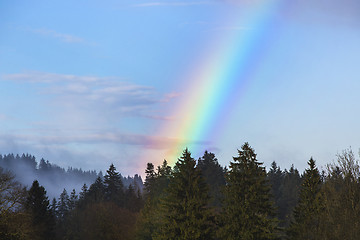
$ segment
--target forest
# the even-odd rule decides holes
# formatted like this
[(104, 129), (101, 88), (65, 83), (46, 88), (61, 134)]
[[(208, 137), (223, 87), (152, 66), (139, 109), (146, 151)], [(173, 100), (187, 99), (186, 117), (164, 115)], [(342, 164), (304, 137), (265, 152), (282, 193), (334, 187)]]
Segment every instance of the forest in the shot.
[[(18, 158), (32, 166), (38, 178), (27, 184), (19, 181), (20, 171), (14, 171), (16, 158), (6, 157), (8, 163), (0, 168), (0, 239), (31, 239), (38, 240), (53, 239), (57, 240), (128, 239), (146, 240), (155, 239), (193, 240), (282, 239), (360, 239), (360, 166), (352, 150), (348, 149), (337, 155), (337, 160), (326, 165), (323, 170), (319, 170), (313, 157), (307, 160), (308, 167), (301, 174), (293, 165), (288, 169), (282, 169), (274, 161), (269, 170), (265, 169), (262, 162), (258, 160), (255, 151), (248, 143), (244, 143), (226, 167), (220, 165), (214, 153), (206, 151), (198, 160), (194, 159), (187, 148), (172, 168), (165, 159), (159, 167), (149, 163), (145, 167), (146, 176), (143, 184), (138, 174), (131, 178), (124, 178), (112, 163), (104, 175), (93, 172), (76, 171), (95, 178), (89, 185), (84, 181), (80, 191), (64, 189), (59, 196), (51, 198), (41, 181), (45, 179), (38, 171), (50, 162), (41, 161), (38, 168), (33, 156), (27, 155)], [(1, 155), (0, 164), (5, 159)], [(11, 164), (13, 172), (8, 168)]]

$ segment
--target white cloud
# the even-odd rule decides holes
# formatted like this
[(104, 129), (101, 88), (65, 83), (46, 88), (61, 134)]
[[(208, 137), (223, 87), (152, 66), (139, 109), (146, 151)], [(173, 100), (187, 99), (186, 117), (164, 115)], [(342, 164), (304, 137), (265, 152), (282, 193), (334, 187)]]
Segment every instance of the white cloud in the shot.
[[(52, 102), (46, 102), (51, 105), (60, 112), (67, 113), (73, 116), (79, 115), (86, 112), (87, 118), (89, 113), (96, 119), (100, 116), (119, 119), (129, 115), (148, 118), (154, 114), (151, 114), (152, 108), (156, 107), (156, 104), (169, 102), (180, 94), (174, 92), (166, 94), (163, 96), (156, 91), (153, 87), (136, 84), (124, 80), (126, 78), (107, 77), (85, 76), (40, 72), (26, 72), (20, 73), (2, 75), (2, 80), (22, 83), (33, 84), (39, 89), (39, 93), (52, 99)], [(159, 119), (163, 120), (167, 118), (160, 115), (152, 119)]]
[[(0, 137), (0, 149), (17, 152), (27, 152), (41, 156), (48, 156), (47, 149), (49, 149), (49, 156), (60, 156), (62, 151), (79, 155), (92, 152), (106, 156), (110, 153), (121, 156), (128, 154), (127, 160), (124, 160), (124, 164), (131, 161), (143, 151), (159, 152), (177, 144), (181, 140), (157, 136), (153, 136), (155, 130), (156, 121), (169, 121), (174, 120), (167, 116), (166, 110), (173, 99), (177, 97), (180, 93), (173, 92), (161, 94), (154, 87), (134, 83), (119, 77), (107, 77), (87, 76), (41, 72), (27, 72), (2, 75), (0, 81), (7, 81), (7, 83), (26, 86), (36, 91), (23, 98), (21, 108), (27, 108), (34, 103), (25, 99), (35, 94), (37, 114), (35, 118), (21, 120), (11, 131), (3, 131)], [(56, 157), (47, 159), (56, 161)], [(0, 120), (7, 116), (0, 115)]]
[[(153, 136), (138, 134), (125, 134), (117, 131), (103, 130), (98, 130), (94, 129), (85, 131), (67, 131), (61, 130), (55, 131), (42, 129), (43, 133), (40, 135), (34, 130), (24, 134), (10, 134), (0, 135), (0, 140), (5, 141), (10, 140), (15, 141), (22, 145), (31, 145), (40, 147), (41, 146), (53, 146), (62, 147), (67, 144), (100, 144), (109, 143), (117, 145), (134, 145), (141, 146), (148, 149), (166, 149), (171, 146), (182, 141), (181, 139)], [(198, 144), (202, 144), (202, 142), (198, 142)]]
[(164, 102), (168, 102), (175, 98), (180, 97), (181, 95), (181, 93), (176, 92), (172, 92), (167, 94), (166, 94), (163, 99), (162, 101)]
[(43, 72), (32, 71), (28, 72), (11, 74), (6, 74), (2, 75), (2, 79), (6, 80), (17, 81), (35, 83), (45, 83), (66, 82), (75, 82), (92, 83), (104, 81), (108, 81), (115, 78), (107, 77), (84, 76), (65, 74), (49, 73)]
[(207, 1), (191, 2), (187, 2), (183, 1), (185, 2), (153, 2), (137, 4), (133, 5), (135, 7), (149, 7), (166, 6), (186, 6), (203, 5), (209, 5), (215, 3), (213, 2)]
[(7, 115), (1, 114), (0, 115), (0, 121), (9, 119), (9, 117)]
[(95, 45), (97, 44), (88, 41), (83, 38), (70, 34), (65, 33), (61, 33), (54, 30), (43, 28), (36, 28), (38, 29), (30, 28), (26, 28), (26, 30), (36, 34), (52, 38), (56, 39), (62, 42), (69, 43), (80, 44)]
[(248, 30), (251, 28), (236, 26), (224, 26), (220, 27), (215, 27), (208, 30), (206, 30), (206, 32), (225, 31), (243, 31)]

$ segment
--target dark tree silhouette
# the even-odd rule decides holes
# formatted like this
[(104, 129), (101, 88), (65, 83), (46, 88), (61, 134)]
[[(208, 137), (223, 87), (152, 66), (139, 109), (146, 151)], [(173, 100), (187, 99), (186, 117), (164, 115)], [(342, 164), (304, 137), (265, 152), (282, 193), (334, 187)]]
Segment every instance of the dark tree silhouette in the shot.
[(222, 227), (219, 232), (221, 239), (243, 240), (258, 239), (274, 239), (276, 236), (276, 230), (277, 222), (274, 216), (274, 211), (273, 204), (270, 199), (270, 186), (267, 181), (265, 169), (257, 159), (254, 150), (246, 142), (238, 152), (239, 156), (234, 158), (234, 162), (230, 162), (230, 169), (227, 176), (227, 184), (225, 188), (225, 194), (222, 218)]

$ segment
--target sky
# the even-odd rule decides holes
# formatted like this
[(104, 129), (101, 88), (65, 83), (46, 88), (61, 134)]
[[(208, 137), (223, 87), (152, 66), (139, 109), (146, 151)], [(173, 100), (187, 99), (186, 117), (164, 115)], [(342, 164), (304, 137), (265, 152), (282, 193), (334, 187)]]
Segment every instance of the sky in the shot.
[(255, 149), (259, 160), (268, 168), (273, 160), (284, 169), (293, 165), (301, 170), (306, 169), (306, 163), (312, 156), (320, 167), (335, 160), (337, 154), (350, 147), (357, 152), (360, 146), (359, 108), (360, 96), (360, 2), (356, 0), (220, 0), (178, 1), (114, 0), (42, 1), (0, 0), (0, 153), (29, 153), (65, 168), (69, 166), (90, 170), (106, 170), (112, 162), (123, 175), (144, 174), (147, 161), (159, 166), (165, 158), (172, 166), (186, 147), (196, 160), (207, 150), (214, 152), (222, 165), (227, 166), (245, 141)]

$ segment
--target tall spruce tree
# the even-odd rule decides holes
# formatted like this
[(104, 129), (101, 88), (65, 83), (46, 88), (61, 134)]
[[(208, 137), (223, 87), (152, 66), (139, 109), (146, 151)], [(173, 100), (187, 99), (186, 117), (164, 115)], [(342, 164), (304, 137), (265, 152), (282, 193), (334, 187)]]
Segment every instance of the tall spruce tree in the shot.
[(81, 205), (85, 205), (89, 203), (98, 203), (103, 201), (105, 197), (104, 198), (105, 192), (105, 187), (102, 179), (99, 175), (99, 177), (97, 177), (94, 183), (90, 185), (90, 188), (86, 192), (84, 195), (83, 204)]
[(308, 162), (309, 168), (305, 171), (300, 191), (299, 201), (293, 212), (293, 221), (291, 222), (287, 232), (289, 239), (322, 239), (320, 231), (320, 217), (321, 213), (324, 208), (322, 195), (320, 191), (322, 182), (320, 174), (315, 164), (315, 161), (311, 158)]
[(111, 201), (117, 204), (118, 206), (123, 207), (124, 205), (125, 196), (123, 182), (122, 183), (122, 178), (119, 172), (117, 172), (115, 167), (112, 163), (107, 171), (107, 173), (104, 177), (105, 194), (105, 198), (107, 201)]
[(65, 221), (65, 217), (66, 219), (68, 213), (70, 209), (69, 208), (69, 196), (66, 190), (67, 189), (63, 189), (63, 191), (60, 195), (59, 200), (58, 198), (57, 213), (58, 214), (57, 216), (60, 222), (61, 222)]
[(27, 211), (31, 214), (32, 224), (36, 237), (33, 239), (54, 239), (54, 234), (55, 218), (52, 213), (50, 209), (48, 197), (46, 196), (46, 192), (44, 187), (39, 185), (39, 181), (35, 180), (32, 185), (28, 193), (26, 201), (26, 207)]
[(278, 216), (280, 221), (280, 226), (285, 228), (289, 226), (294, 209), (298, 202), (299, 197), (299, 193), (301, 185), (301, 177), (298, 170), (292, 165), (288, 171), (285, 168), (283, 180), (281, 184), (280, 191), (280, 198), (277, 199), (278, 212)]
[(281, 196), (281, 187), (284, 176), (284, 174), (281, 170), (279, 166), (277, 165), (275, 161), (273, 161), (271, 165), (271, 167), (267, 175), (272, 188), (271, 189), (271, 193), (276, 204), (277, 202), (278, 204), (278, 200)]
[(222, 226), (219, 232), (220, 239), (235, 240), (239, 239), (244, 240), (253, 240), (272, 239), (276, 238), (276, 229), (277, 221), (274, 216), (274, 211), (273, 204), (270, 199), (270, 186), (267, 181), (265, 169), (257, 159), (254, 150), (246, 142), (238, 152), (239, 156), (234, 158), (234, 162), (230, 162), (230, 168), (227, 177), (227, 184), (224, 191), (224, 203), (222, 215)]
[(162, 204), (164, 213), (161, 230), (155, 235), (154, 239), (190, 240), (209, 240), (214, 238), (213, 235), (214, 226), (211, 211), (208, 207), (209, 197), (207, 187), (201, 175), (200, 170), (196, 168), (196, 162), (191, 156), (190, 152), (186, 149), (181, 157), (177, 162), (173, 172), (173, 176), (170, 180), (169, 186), (167, 190), (167, 195)]
[(206, 150), (204, 154), (200, 159), (199, 157), (197, 168), (199, 168), (203, 177), (209, 188), (209, 194), (211, 198), (210, 205), (214, 207), (220, 208), (221, 206), (222, 195), (221, 190), (225, 185), (225, 169), (218, 163), (218, 159), (215, 156), (215, 154), (207, 151)]
[(162, 221), (164, 214), (160, 207), (160, 203), (162, 199), (164, 199), (167, 194), (166, 190), (169, 184), (170, 180), (172, 176), (172, 169), (168, 164), (166, 160), (164, 160), (161, 166), (158, 166), (156, 172), (152, 163), (148, 163), (145, 171), (146, 175), (144, 194), (145, 201), (144, 206), (140, 213), (137, 223), (136, 239), (141, 240), (150, 240), (154, 239), (155, 234), (161, 230), (159, 230), (162, 226)]

